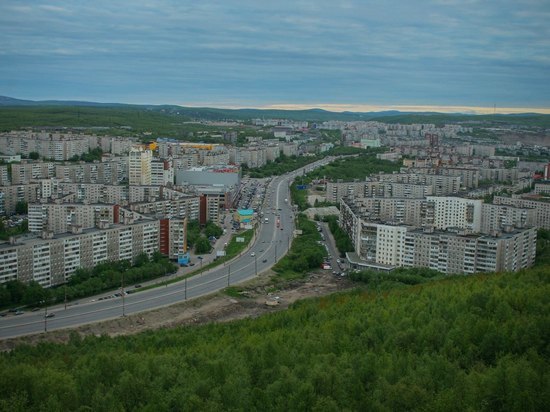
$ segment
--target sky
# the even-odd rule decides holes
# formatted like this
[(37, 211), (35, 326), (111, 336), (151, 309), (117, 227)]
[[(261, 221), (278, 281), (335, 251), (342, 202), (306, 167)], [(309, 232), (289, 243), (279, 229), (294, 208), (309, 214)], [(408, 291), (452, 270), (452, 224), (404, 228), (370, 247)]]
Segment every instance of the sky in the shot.
[(213, 0), (47, 1), (1, 0), (0, 5), (0, 95), (33, 100), (82, 100), (104, 102), (222, 107), (295, 108), (319, 107), (335, 110), (382, 110), (398, 108), (469, 112), (550, 111), (550, 1), (544, 0), (275, 0)]

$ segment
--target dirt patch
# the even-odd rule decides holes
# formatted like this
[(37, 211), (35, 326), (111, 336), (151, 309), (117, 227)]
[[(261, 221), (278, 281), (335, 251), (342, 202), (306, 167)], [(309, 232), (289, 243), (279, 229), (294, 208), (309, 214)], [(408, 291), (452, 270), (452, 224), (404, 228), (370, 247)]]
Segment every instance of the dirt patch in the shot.
[(190, 325), (197, 325), (214, 322), (225, 322), (240, 319), (260, 316), (266, 313), (287, 309), (290, 305), (298, 300), (306, 298), (326, 295), (334, 292), (351, 289), (354, 285), (346, 278), (336, 277), (329, 271), (319, 271), (308, 275), (304, 280), (292, 282), (275, 291), (270, 278), (271, 273), (267, 273), (257, 279), (238, 285), (239, 297), (230, 297), (223, 292), (181, 303), (167, 307), (98, 323), (89, 324), (74, 328), (53, 331), (46, 333), (31, 335), (0, 341), (0, 351), (8, 351), (21, 344), (35, 345), (42, 342), (66, 343), (75, 332), (82, 337), (93, 335), (98, 336), (106, 335), (113, 337), (133, 334), (149, 330)]

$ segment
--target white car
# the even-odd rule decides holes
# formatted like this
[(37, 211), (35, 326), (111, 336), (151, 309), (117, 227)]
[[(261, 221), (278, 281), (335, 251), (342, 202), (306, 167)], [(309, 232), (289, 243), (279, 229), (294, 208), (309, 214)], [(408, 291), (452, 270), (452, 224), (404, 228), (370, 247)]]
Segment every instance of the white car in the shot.
[(249, 255), (252, 257), (256, 256), (255, 255), (255, 252), (253, 252)]

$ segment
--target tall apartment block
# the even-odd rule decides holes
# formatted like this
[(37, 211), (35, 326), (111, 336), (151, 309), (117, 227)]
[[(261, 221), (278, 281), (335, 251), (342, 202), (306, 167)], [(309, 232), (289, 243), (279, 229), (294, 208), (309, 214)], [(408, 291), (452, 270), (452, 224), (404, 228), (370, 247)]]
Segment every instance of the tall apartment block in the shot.
[(30, 236), (18, 238), (9, 242), (0, 244), (0, 283), (18, 279), (23, 282), (36, 281), (44, 287), (48, 287), (63, 284), (74, 273), (77, 268), (90, 268), (102, 262), (120, 260), (132, 260), (141, 253), (145, 252), (150, 256), (159, 249), (159, 241), (160, 227), (158, 219), (153, 221), (139, 221), (131, 224), (115, 225), (101, 229), (96, 228), (84, 230), (78, 227), (74, 228), (75, 233), (69, 233), (58, 235), (48, 234), (43, 237)]
[(151, 167), (152, 157), (152, 151), (141, 146), (131, 148), (129, 155), (129, 168), (128, 173), (130, 185), (151, 185), (152, 179)]

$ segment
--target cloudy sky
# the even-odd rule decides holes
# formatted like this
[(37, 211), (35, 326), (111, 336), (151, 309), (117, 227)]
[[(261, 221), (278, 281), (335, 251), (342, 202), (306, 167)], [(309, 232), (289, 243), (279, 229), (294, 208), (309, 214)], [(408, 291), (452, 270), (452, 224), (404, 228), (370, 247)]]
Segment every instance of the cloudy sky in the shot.
[(278, 107), (377, 108), (423, 106), (483, 107), (550, 108), (550, 1), (544, 0), (263, 0), (161, 0), (141, 1), (95, 0), (47, 1), (1, 0), (0, 5), (0, 94), (23, 99), (63, 99), (108, 102), (220, 106), (227, 107)]

